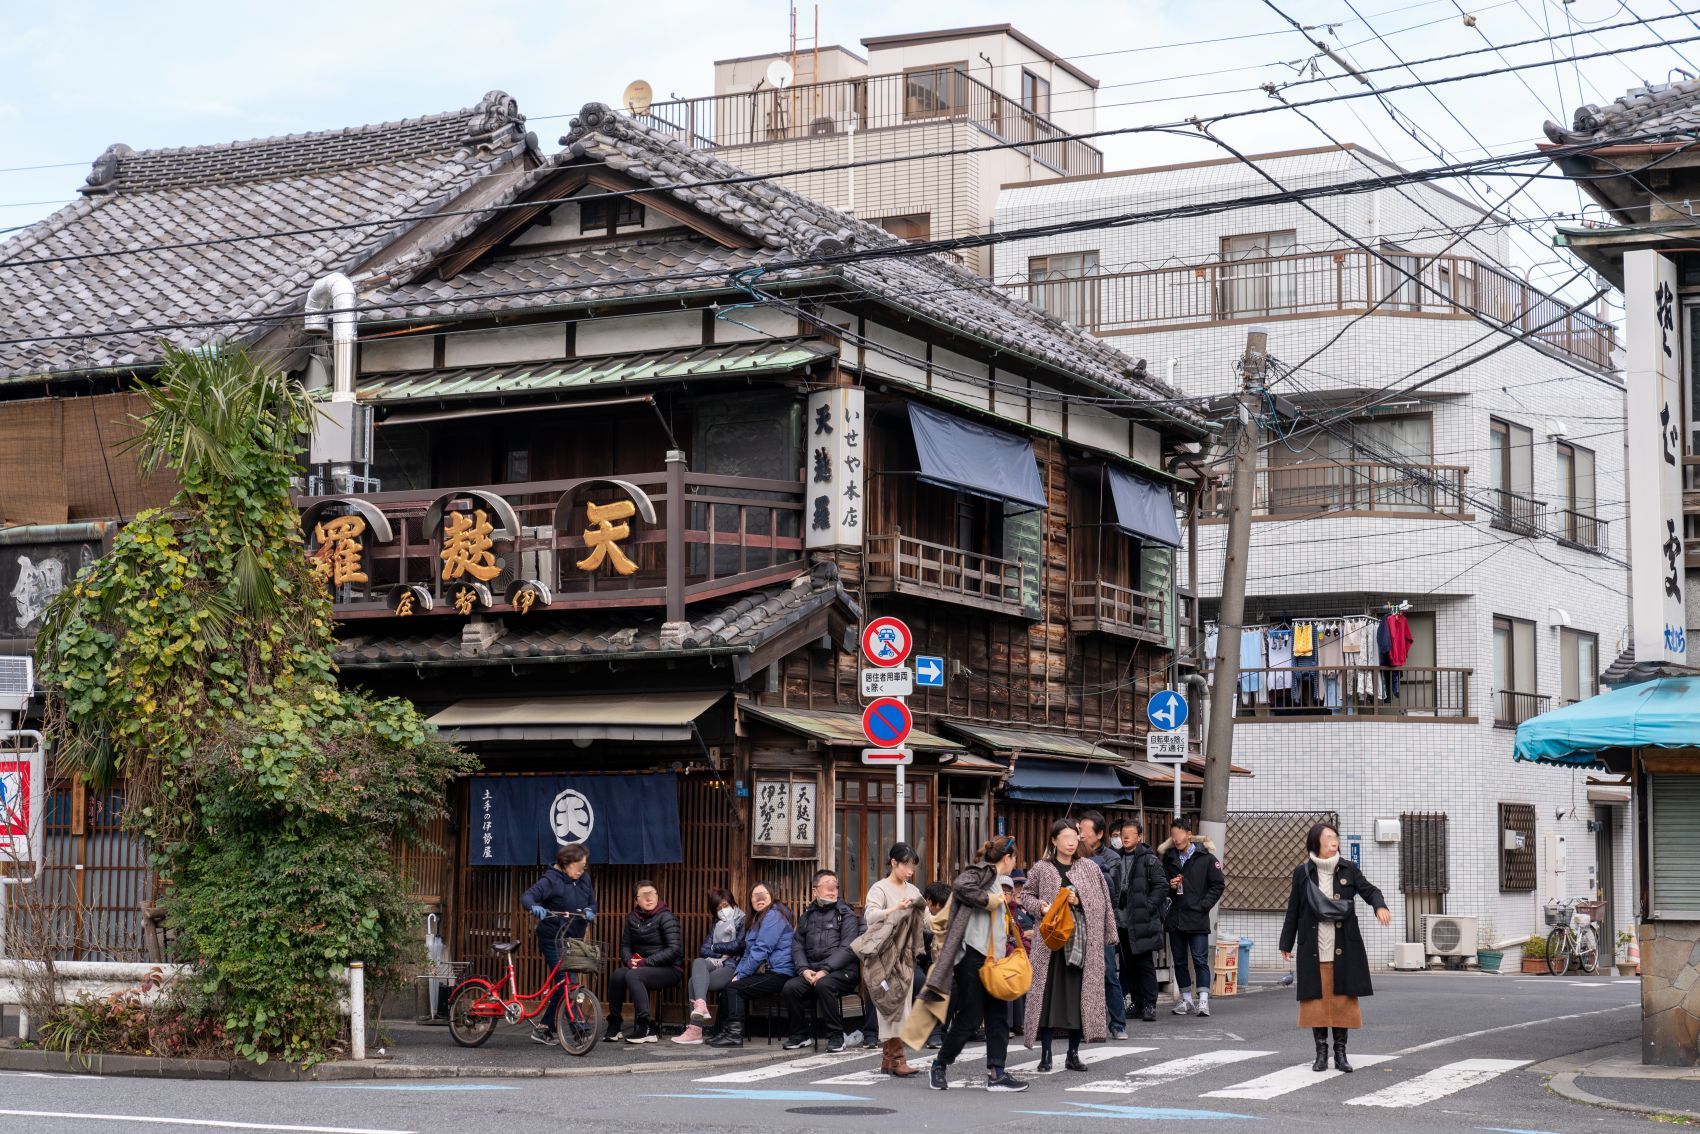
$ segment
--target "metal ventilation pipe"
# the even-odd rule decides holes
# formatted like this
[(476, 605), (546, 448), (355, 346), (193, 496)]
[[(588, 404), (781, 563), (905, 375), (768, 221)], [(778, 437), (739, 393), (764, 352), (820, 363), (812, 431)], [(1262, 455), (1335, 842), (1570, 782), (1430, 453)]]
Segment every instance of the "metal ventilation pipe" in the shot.
[(358, 315), (355, 308), (356, 292), (352, 280), (340, 273), (333, 273), (317, 279), (308, 294), (305, 307), (305, 328), (308, 333), (322, 335), (328, 332), (332, 335), (332, 402), (355, 402), (354, 373), (354, 353)]

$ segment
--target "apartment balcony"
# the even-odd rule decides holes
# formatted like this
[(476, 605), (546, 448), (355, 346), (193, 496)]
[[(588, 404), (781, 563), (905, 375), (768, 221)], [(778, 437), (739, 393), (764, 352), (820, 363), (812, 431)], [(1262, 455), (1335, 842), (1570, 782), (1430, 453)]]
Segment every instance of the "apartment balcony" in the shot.
[(1139, 591), (1099, 580), (1084, 580), (1070, 583), (1070, 626), (1075, 633), (1100, 633), (1167, 645), (1164, 596)]
[(665, 132), (694, 149), (716, 149), (822, 138), (923, 124), (963, 122), (1000, 141), (1018, 144), (1021, 151), (1062, 176), (1102, 172), (1104, 155), (1095, 147), (1067, 136), (1069, 132), (959, 70), (924, 70), (856, 78), (656, 103), (638, 120)]
[(1494, 694), (1495, 710), (1495, 728), (1514, 729), (1522, 723), (1546, 712), (1551, 708), (1552, 696), (1497, 689)]
[(1538, 538), (1548, 533), (1546, 502), (1504, 489), (1493, 489), (1492, 494), (1496, 510), (1491, 521), (1491, 527), (1520, 535)]
[(334, 611), (339, 618), (464, 615), (477, 611), (526, 614), (544, 610), (662, 607), (681, 618), (687, 604), (773, 584), (805, 571), (803, 483), (690, 472), (681, 463), (661, 472), (624, 473), (616, 477), (337, 496), (299, 497), (310, 555), (334, 592)]
[(1613, 324), (1581, 311), (1558, 318), (1571, 304), (1528, 285), (1515, 275), (1477, 260), (1448, 256), (1426, 257), (1404, 254), (1392, 257), (1427, 286), (1420, 286), (1361, 249), (1229, 261), (1216, 259), (1173, 267), (1008, 285), (1016, 294), (1101, 336), (1130, 335), (1231, 323), (1366, 314), (1424, 318), (1470, 320), (1479, 316), (1521, 331), (1534, 331), (1529, 340), (1575, 361), (1608, 371), (1616, 344)]
[[(1242, 678), (1254, 674), (1261, 692), (1255, 704), (1246, 704), (1247, 693), (1242, 693), (1236, 712), (1236, 724), (1288, 721), (1355, 720), (1447, 721), (1456, 723), (1473, 721), (1469, 693), (1472, 669), (1448, 667), (1351, 667), (1323, 670), (1310, 667), (1242, 670)], [(1326, 680), (1328, 674), (1338, 674), (1338, 680)]]
[(1559, 509), (1553, 513), (1553, 536), (1561, 542), (1589, 552), (1603, 553), (1609, 550), (1609, 521), (1603, 520), (1592, 514), (1571, 509)]
[(1023, 585), (1024, 569), (1022, 563), (924, 541), (897, 533), (867, 535), (863, 584), (870, 594), (896, 594), (926, 598), (998, 613), (1022, 616), (1028, 612)]
[[(1469, 512), (1465, 495), (1467, 467), (1446, 465), (1395, 465), (1376, 462), (1329, 460), (1258, 468), (1255, 473), (1253, 516), (1266, 517), (1432, 516), (1458, 518)], [(1209, 483), (1201, 500), (1201, 521), (1224, 521), (1231, 511), (1232, 477)]]

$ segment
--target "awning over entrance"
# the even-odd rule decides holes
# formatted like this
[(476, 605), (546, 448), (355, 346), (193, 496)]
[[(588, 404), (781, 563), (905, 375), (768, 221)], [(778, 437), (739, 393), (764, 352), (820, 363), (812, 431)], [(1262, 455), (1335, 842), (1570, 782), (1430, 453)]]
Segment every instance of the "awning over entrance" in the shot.
[[(741, 703), (740, 712), (744, 715), (829, 745), (861, 748), (872, 747), (863, 732), (860, 715), (822, 711), (780, 708)], [(917, 751), (960, 752), (964, 750), (962, 744), (915, 728), (905, 745)]]
[(1600, 765), (1607, 751), (1641, 748), (1700, 748), (1700, 676), (1660, 677), (1603, 693), (1530, 719), (1517, 727), (1514, 760), (1572, 766)]
[(680, 741), (692, 739), (692, 723), (724, 697), (724, 692), (657, 692), (638, 694), (613, 694), (460, 701), (431, 717), (429, 721), (457, 741), (635, 740), (640, 741)]
[(1134, 790), (1120, 780), (1112, 764), (1024, 756), (1018, 759), (1005, 788), (1008, 798), (1020, 801), (1086, 805), (1090, 804), (1103, 805), (1131, 801)]
[[(1174, 765), (1161, 765), (1145, 761), (1131, 761), (1120, 767), (1121, 771), (1134, 777), (1144, 784), (1161, 785), (1172, 785)], [(1182, 788), (1203, 787), (1203, 778), (1181, 768), (1180, 772)]]
[(1031, 753), (1081, 759), (1118, 761), (1122, 758), (1111, 750), (1097, 746), (1085, 739), (1066, 734), (1035, 731), (1016, 728), (947, 720), (941, 722), (944, 728), (996, 753), (1014, 755)]
[(1107, 472), (1116, 514), (1116, 526), (1125, 533), (1136, 538), (1178, 548), (1181, 540), (1173, 499), (1169, 488), (1115, 467), (1107, 467)]
[(907, 404), (920, 466), (919, 477), (925, 482), (1036, 509), (1045, 509), (1046, 501), (1031, 440), (915, 403)]

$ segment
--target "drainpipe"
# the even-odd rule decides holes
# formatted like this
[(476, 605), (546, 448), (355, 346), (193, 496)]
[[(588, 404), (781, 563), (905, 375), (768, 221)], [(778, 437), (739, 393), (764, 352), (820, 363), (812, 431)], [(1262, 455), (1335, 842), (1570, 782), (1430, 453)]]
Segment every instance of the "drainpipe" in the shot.
[(328, 331), (332, 338), (332, 402), (355, 402), (354, 381), (354, 354), (357, 319), (355, 307), (355, 286), (345, 274), (334, 273), (322, 277), (315, 282), (308, 294), (305, 309), (305, 329), (310, 334), (323, 335)]

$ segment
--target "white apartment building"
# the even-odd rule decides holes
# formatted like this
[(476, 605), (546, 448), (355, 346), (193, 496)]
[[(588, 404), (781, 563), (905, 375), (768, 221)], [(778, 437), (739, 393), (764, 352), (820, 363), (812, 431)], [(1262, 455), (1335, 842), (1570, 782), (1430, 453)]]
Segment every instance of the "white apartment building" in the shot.
[[(1291, 866), (1303, 856), (1299, 833), (1320, 815), (1337, 815), (1344, 846), (1389, 897), (1394, 926), (1365, 925), (1372, 958), (1390, 963), (1397, 941), (1420, 941), (1425, 913), (1475, 918), (1481, 944), (1546, 932), (1541, 910), (1549, 897), (1608, 897), (1607, 931), (1630, 924), (1632, 886), (1626, 788), (1511, 760), (1516, 723), (1597, 690), (1600, 673), (1627, 643), (1623, 386), (1612, 370), (1613, 327), (1588, 313), (1559, 318), (1567, 304), (1529, 287), (1511, 266), (1506, 224), (1438, 185), (1409, 185), (1311, 200), (1348, 238), (1295, 201), (1213, 213), (1207, 216), (1008, 242), (997, 249), (995, 280), (1096, 332), (1198, 396), (1234, 393), (1248, 325), (1269, 330), (1270, 391), (1297, 410), (1259, 457), (1246, 623), (1267, 626), (1381, 617), (1402, 607), (1413, 639), (1405, 664), (1349, 673), (1338, 696), (1305, 670), (1261, 669), (1237, 716), (1233, 762), (1253, 774), (1232, 779), (1223, 936), (1252, 936), (1258, 963), (1274, 966)], [(1269, 181), (1232, 159), (1005, 186), (995, 220), (1003, 231), (1062, 217), (1104, 216), (1269, 193)], [(1381, 176), (1395, 167), (1359, 147), (1328, 147), (1252, 159), (1290, 190)], [(1229, 486), (1225, 478), (1202, 490), (1196, 570), (1204, 621), (1219, 599)], [(1447, 368), (1504, 340), (1475, 316), (1541, 332), (1453, 373)], [(1357, 244), (1359, 240), (1416, 275), (1417, 284)], [(1390, 399), (1385, 392), (1431, 376), (1432, 383)]]
[[(778, 183), (912, 240), (973, 235), (987, 231), (1002, 184), (1101, 172), (1103, 155), (1088, 142), (1066, 136), (1095, 129), (1097, 80), (1007, 23), (863, 39), (861, 53), (835, 44), (716, 61), (713, 95), (655, 103), (643, 118), (694, 149), (714, 149), (717, 156), (755, 174), (785, 173)], [(984, 249), (965, 249), (958, 258), (983, 274), (991, 261)], [(924, 153), (933, 156), (850, 169), (846, 165)]]

